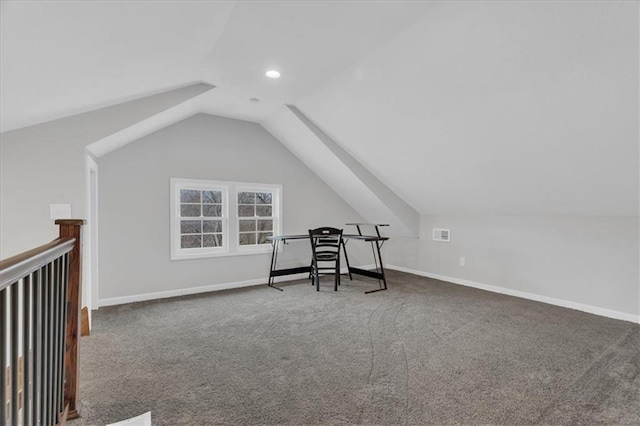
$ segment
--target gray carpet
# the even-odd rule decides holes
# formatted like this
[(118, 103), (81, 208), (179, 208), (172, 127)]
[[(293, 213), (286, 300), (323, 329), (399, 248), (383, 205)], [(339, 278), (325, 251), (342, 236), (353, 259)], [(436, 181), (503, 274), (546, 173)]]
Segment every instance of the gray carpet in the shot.
[(81, 340), (81, 396), (83, 417), (71, 425), (110, 423), (150, 411), (155, 425), (266, 424), (640, 424), (640, 326), (554, 306), (478, 290), (390, 270), (388, 291), (366, 295), (362, 292), (378, 285), (372, 280), (344, 281), (338, 293), (331, 290), (331, 277), (325, 277), (319, 294), (305, 280), (286, 285), (283, 293), (265, 286), (105, 308), (95, 313), (92, 335)]

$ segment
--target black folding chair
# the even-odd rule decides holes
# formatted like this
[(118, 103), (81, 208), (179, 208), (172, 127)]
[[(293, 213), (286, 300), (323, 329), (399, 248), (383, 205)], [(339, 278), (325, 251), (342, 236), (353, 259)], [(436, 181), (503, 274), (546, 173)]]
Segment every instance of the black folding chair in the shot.
[(334, 275), (334, 290), (337, 291), (340, 280), (340, 248), (342, 240), (342, 229), (338, 229), (329, 227), (322, 227), (308, 231), (311, 243), (312, 253), (311, 275), (312, 283), (316, 285), (316, 290), (319, 291), (319, 279), (320, 271), (333, 271)]

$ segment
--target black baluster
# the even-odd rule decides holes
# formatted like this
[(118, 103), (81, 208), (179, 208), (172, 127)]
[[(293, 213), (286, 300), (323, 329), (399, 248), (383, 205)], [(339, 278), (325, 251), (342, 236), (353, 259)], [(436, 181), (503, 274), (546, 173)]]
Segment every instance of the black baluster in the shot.
[(12, 424), (17, 425), (18, 420), (19, 402), (19, 378), (18, 380), (19, 347), (19, 282), (15, 282), (11, 287), (11, 341), (10, 345), (11, 357), (11, 414)]
[(42, 270), (37, 270), (32, 275), (33, 279), (32, 286), (33, 303), (32, 320), (33, 325), (32, 342), (33, 364), (33, 376), (32, 381), (33, 385), (32, 408), (32, 425), (39, 425), (40, 403), (39, 405), (41, 388), (40, 383), (40, 367), (41, 349), (40, 344), (42, 331), (41, 330), (41, 296)]
[(52, 424), (55, 423), (54, 412), (54, 375), (53, 377), (54, 366), (54, 295), (55, 277), (52, 263), (48, 264), (50, 279), (48, 290), (48, 311), (49, 323), (47, 343), (48, 347), (47, 351), (48, 353), (47, 361), (48, 365), (47, 377), (49, 396), (48, 394), (47, 405), (48, 424)]
[(31, 363), (30, 348), (31, 319), (31, 278), (28, 274), (23, 280), (23, 335), (23, 349), (22, 351), (23, 355), (22, 370), (23, 374), (22, 389), (23, 425), (28, 425), (30, 418), (30, 397), (31, 393), (30, 380), (30, 365)]
[(48, 417), (47, 404), (49, 389), (47, 380), (48, 376), (48, 367), (47, 362), (48, 358), (47, 343), (48, 338), (47, 334), (48, 330), (48, 292), (50, 280), (49, 281), (48, 264), (41, 269), (42, 273), (41, 292), (41, 339), (40, 343), (41, 347), (40, 391), (40, 422), (45, 425), (50, 424)]

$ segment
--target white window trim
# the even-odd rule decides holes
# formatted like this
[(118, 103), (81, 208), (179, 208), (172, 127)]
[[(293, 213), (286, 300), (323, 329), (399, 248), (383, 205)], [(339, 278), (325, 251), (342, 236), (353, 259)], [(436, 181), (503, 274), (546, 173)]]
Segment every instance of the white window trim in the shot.
[[(215, 181), (177, 178), (170, 178), (170, 239), (171, 251), (170, 256), (171, 260), (199, 259), (203, 258), (262, 254), (271, 253), (272, 245), (268, 244), (245, 246), (239, 246), (239, 225), (237, 193), (242, 191), (253, 192), (260, 192), (264, 191), (273, 192), (274, 196), (272, 207), (273, 235), (279, 235), (282, 230), (282, 185), (239, 182)], [(223, 243), (222, 247), (195, 249), (180, 249), (180, 189), (209, 189), (222, 191), (223, 210), (222, 208)]]

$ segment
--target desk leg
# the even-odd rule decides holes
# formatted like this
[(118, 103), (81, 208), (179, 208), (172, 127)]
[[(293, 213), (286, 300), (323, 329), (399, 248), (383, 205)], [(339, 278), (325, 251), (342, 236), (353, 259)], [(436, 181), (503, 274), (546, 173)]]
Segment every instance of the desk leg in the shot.
[(384, 290), (388, 290), (383, 264), (381, 255), (381, 251), (380, 242), (376, 240), (376, 246), (378, 257), (378, 259), (380, 263), (380, 271), (382, 278), (384, 286)]
[[(374, 252), (374, 261), (377, 263), (379, 260), (380, 267), (379, 278), (379, 282), (381, 277), (382, 281), (383, 287), (382, 286), (378, 289), (373, 290), (365, 292), (365, 294), (386, 290), (388, 289), (387, 286), (381, 254), (379, 241), (375, 241), (375, 246), (376, 250)], [(373, 250), (373, 242), (371, 242)], [(375, 258), (377, 253), (377, 259)], [(376, 268), (377, 270), (377, 264)]]
[(342, 248), (344, 253), (345, 259), (346, 264), (350, 280), (353, 280), (350, 266), (346, 249), (346, 244), (344, 240), (344, 238), (341, 242)]
[(269, 275), (268, 286), (274, 288), (278, 290), (283, 291), (283, 289), (279, 288), (274, 285), (275, 280), (274, 271), (276, 270), (277, 258), (278, 249), (279, 241), (275, 239), (272, 243), (272, 252)]

